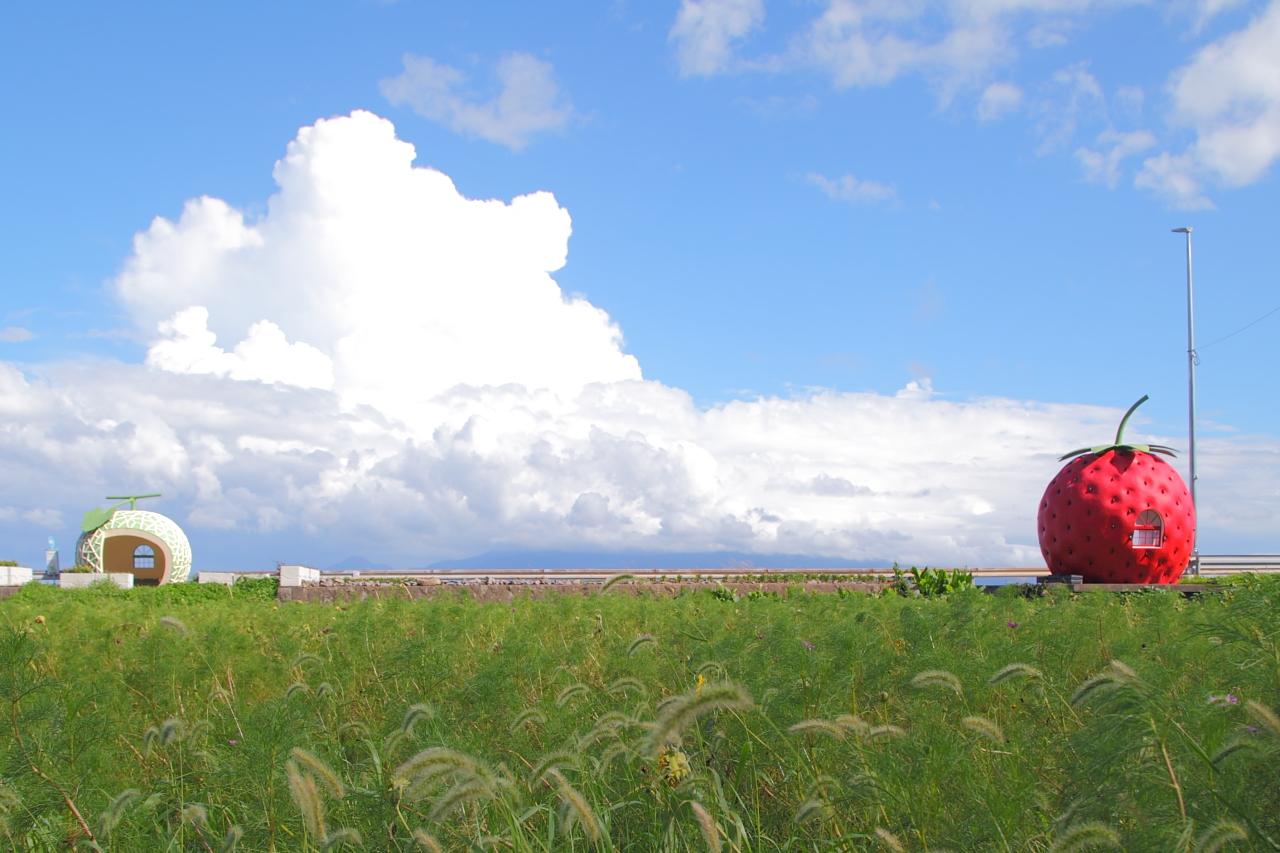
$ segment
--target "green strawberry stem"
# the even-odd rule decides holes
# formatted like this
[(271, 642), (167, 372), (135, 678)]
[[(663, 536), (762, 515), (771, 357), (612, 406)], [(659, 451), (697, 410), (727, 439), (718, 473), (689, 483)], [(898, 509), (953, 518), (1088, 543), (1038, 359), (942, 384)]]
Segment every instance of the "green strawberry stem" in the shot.
[(1058, 461), (1064, 461), (1088, 453), (1096, 454), (1111, 450), (1130, 452), (1138, 451), (1159, 453), (1171, 456), (1177, 455), (1173, 449), (1162, 445), (1136, 445), (1123, 443), (1123, 434), (1129, 420), (1138, 407), (1149, 399), (1149, 395), (1144, 395), (1129, 408), (1123, 417), (1118, 427), (1114, 443), (1110, 445), (1104, 445), (1074, 450), (1060, 457)]
[(1149, 399), (1149, 395), (1144, 395), (1129, 408), (1122, 419), (1117, 430), (1114, 446), (1123, 446), (1123, 434), (1129, 420), (1138, 407)]

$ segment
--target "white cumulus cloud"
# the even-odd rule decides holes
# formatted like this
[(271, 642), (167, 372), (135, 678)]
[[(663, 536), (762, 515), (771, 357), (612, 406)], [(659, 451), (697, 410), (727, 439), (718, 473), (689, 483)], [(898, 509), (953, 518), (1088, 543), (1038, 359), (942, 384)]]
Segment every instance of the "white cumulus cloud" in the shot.
[(1087, 180), (1114, 188), (1120, 180), (1120, 169), (1123, 161), (1155, 146), (1156, 138), (1151, 132), (1144, 130), (1125, 132), (1107, 130), (1098, 135), (1095, 148), (1079, 147), (1076, 152), (1077, 159), (1081, 164)]
[(303, 343), (289, 343), (278, 326), (268, 320), (261, 320), (250, 327), (246, 338), (229, 352), (216, 345), (216, 335), (208, 329), (208, 310), (202, 306), (194, 306), (178, 312), (170, 319), (158, 325), (159, 338), (147, 352), (147, 364), (160, 369), (181, 373), (210, 374), (236, 379), (288, 384), (304, 388), (333, 388), (333, 367), (331, 359), (316, 348)]
[(1003, 117), (1013, 111), (1020, 105), (1023, 97), (1022, 89), (1016, 85), (1008, 82), (997, 82), (989, 85), (985, 88), (979, 100), (976, 110), (979, 121), (986, 122), (994, 121)]
[(1194, 132), (1194, 142), (1182, 153), (1159, 152), (1147, 160), (1135, 183), (1163, 195), (1176, 206), (1194, 208), (1210, 205), (1203, 189), (1208, 182), (1237, 188), (1263, 179), (1280, 154), (1280, 2), (1274, 0), (1244, 27), (1200, 49), (1191, 62), (1174, 72), (1170, 84), (1174, 105), (1174, 121)]
[(669, 40), (674, 44), (681, 73), (687, 76), (707, 76), (731, 69), (734, 64), (734, 44), (763, 23), (765, 12), (763, 0), (682, 0), (676, 19), (669, 33)]
[[(547, 193), (535, 193), (507, 201), (465, 199), (443, 173), (414, 165), (414, 147), (397, 139), (391, 123), (366, 112), (321, 121), (301, 131), (273, 172), (280, 189), (254, 223), (219, 199), (202, 198), (187, 203), (177, 223), (159, 217), (139, 236), (113, 287), (145, 334), (164, 324), (147, 360), (162, 369), (333, 388), (349, 403), (370, 403), (407, 417), (435, 395), (457, 385), (518, 384), (570, 393), (587, 383), (641, 378), (638, 362), (621, 350), (621, 333), (604, 312), (583, 299), (565, 297), (550, 274), (565, 264), (571, 225), (568, 213)], [(230, 353), (214, 345), (215, 338), (233, 343)]]
[[(755, 551), (954, 565), (1036, 565), (1035, 506), (1063, 451), (1110, 435), (1121, 413), (1115, 409), (991, 398), (949, 400), (923, 378), (892, 394), (825, 391), (697, 406), (686, 392), (643, 377), (610, 317), (583, 298), (565, 298), (551, 274), (565, 264), (570, 216), (545, 192), (505, 201), (467, 199), (443, 173), (413, 165), (414, 152), (383, 119), (357, 112), (302, 129), (274, 170), (279, 189), (256, 218), (209, 197), (190, 201), (176, 221), (159, 218), (139, 235), (112, 288), (148, 346), (148, 362), (71, 361), (19, 366), (0, 361), (0, 508), (0, 533), (42, 542), (58, 518), (75, 519), (97, 496), (128, 488), (165, 493), (164, 510), (189, 527), (199, 568), (217, 543), (237, 542), (262, 565), (274, 558), (328, 560), (356, 551), (405, 566), (502, 547)], [(1277, 533), (1265, 484), (1280, 481), (1280, 442), (1260, 436), (1246, 459), (1206, 440), (1204, 465), (1220, 483), (1245, 466), (1252, 492), (1232, 494), (1233, 512)]]
[(21, 343), (31, 340), (36, 336), (30, 330), (24, 327), (16, 326), (8, 326), (0, 329), (0, 342), (11, 343)]
[(560, 90), (551, 65), (525, 52), (504, 55), (498, 62), (495, 71), (500, 90), (488, 99), (467, 89), (467, 77), (462, 71), (424, 56), (404, 55), (402, 74), (380, 81), (380, 92), (394, 105), (406, 105), (424, 117), (443, 124), (457, 132), (477, 137), (518, 150), (526, 146), (536, 135), (564, 128), (574, 116), (573, 106)]
[(831, 199), (853, 203), (869, 203), (890, 201), (897, 197), (896, 189), (891, 185), (871, 180), (860, 179), (848, 173), (833, 178), (817, 173), (808, 173), (805, 177), (806, 182), (820, 190)]

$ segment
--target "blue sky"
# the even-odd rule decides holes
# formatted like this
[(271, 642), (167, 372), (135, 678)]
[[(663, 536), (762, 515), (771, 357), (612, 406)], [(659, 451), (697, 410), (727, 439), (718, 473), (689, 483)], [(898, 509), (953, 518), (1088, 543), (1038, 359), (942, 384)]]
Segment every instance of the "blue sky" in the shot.
[[(10, 418), (67, 406), (42, 443), (11, 431), (0, 460), (11, 479), (43, 463), (73, 475), (42, 493), (11, 484), (0, 497), (0, 533), (21, 552), (52, 532), (67, 541), (81, 510), (128, 478), (161, 489), (212, 566), (364, 553), (383, 562), (423, 562), (497, 546), (781, 550), (845, 556), (1019, 563), (1036, 555), (1018, 513), (1054, 471), (1046, 454), (1108, 438), (1110, 422), (1143, 392), (1151, 395), (1138, 429), (1185, 447), (1185, 262), (1175, 226), (1195, 226), (1198, 338), (1207, 344), (1279, 306), (1273, 237), (1280, 128), (1280, 3), (1203, 0), (1168, 4), (1042, 0), (911, 3), (726, 0), (676, 3), (438, 4), (394, 2), (91, 6), (48, 2), (2, 12), (0, 69), (9, 106), (0, 151), (5, 249), (0, 267), (0, 359), (24, 379)], [(201, 231), (168, 254), (134, 245), (158, 216), (176, 224), (190, 199), (218, 198), (252, 227), (272, 223), (276, 165), (301, 129), (360, 110), (381, 117), (465, 198), (511, 200), (544, 190), (573, 221), (564, 266), (540, 265), (565, 294), (604, 312), (621, 343), (601, 343), (601, 327), (545, 317), (569, 354), (535, 369), (505, 325), (446, 296), (406, 304), (384, 293), (387, 317), (422, 309), (477, 346), (483, 370), (428, 368), (436, 390), (407, 409), (412, 369), (375, 391), (343, 358), (385, 378), (370, 349), (321, 323), (379, 272), (363, 242), (322, 271), (306, 269), (307, 231), (294, 235), (295, 254), (276, 249), (195, 281)], [(1202, 352), (1199, 403), (1206, 458), (1201, 481), (1205, 550), (1275, 549), (1276, 414), (1277, 315)], [(263, 319), (307, 349), (299, 364), (337, 366), (305, 386), (333, 399), (295, 401), (298, 373), (220, 366), (155, 348), (162, 338), (189, 342), (203, 332), (157, 332), (157, 322), (201, 302), (226, 352)], [(945, 492), (901, 447), (869, 459), (866, 438), (896, 431), (883, 417), (955, 422), (920, 431), (926, 468), (953, 438), (947, 465), (1000, 454), (1000, 429), (967, 424), (1006, 415), (1026, 428), (998, 465), (977, 462), (942, 503), (986, 505), (981, 541), (956, 538), (957, 517), (921, 497), (861, 506), (858, 494)], [(246, 398), (293, 412), (376, 410), (398, 450), (330, 433), (275, 435), (271, 461), (244, 450)], [(133, 387), (197, 377), (165, 394), (190, 401), (182, 420), (144, 402), (157, 418), (137, 435), (162, 435), (175, 454), (159, 469), (121, 463), (119, 393), (91, 402), (109, 375)], [(454, 478), (438, 428), (478, 415), (474, 398), (441, 397), (453, 384), (555, 389), (568, 409), (508, 400), (483, 407), (501, 440), (469, 452), (491, 479)], [(657, 421), (691, 425), (662, 435), (639, 412), (603, 414), (577, 397), (584, 384), (640, 380), (648, 393), (680, 399)], [(683, 474), (699, 499), (666, 495), (639, 470), (658, 463), (569, 446), (636, 435)], [(504, 269), (460, 261), (430, 280), (444, 294), (478, 286), (497, 315), (510, 295)], [(743, 452), (728, 416), (743, 407), (751, 420), (772, 407), (791, 412)], [(839, 402), (829, 427), (850, 440), (807, 456), (803, 425), (823, 415), (822, 399)], [(472, 232), (480, 257), (523, 239), (510, 223)], [(306, 449), (343, 461), (337, 470), (298, 473), (278, 457)], [(525, 483), (539, 439), (561, 452), (557, 476)], [(432, 444), (430, 473), (409, 477), (404, 448)], [(404, 346), (377, 357), (402, 366), (422, 356), (403, 327)], [(433, 502), (441, 487), (468, 509), (465, 524)], [(344, 162), (352, 175), (385, 149), (371, 142)], [(995, 487), (989, 477), (1007, 463), (1026, 483)], [(530, 407), (546, 416), (533, 433), (515, 426)], [(848, 483), (833, 490), (779, 487), (795, 481)], [(273, 471), (291, 486), (278, 493), (258, 479)], [(159, 277), (137, 285), (130, 263)], [(67, 416), (87, 432), (58, 433)], [(749, 487), (753, 464), (772, 472)], [(382, 499), (414, 510), (388, 515)]]

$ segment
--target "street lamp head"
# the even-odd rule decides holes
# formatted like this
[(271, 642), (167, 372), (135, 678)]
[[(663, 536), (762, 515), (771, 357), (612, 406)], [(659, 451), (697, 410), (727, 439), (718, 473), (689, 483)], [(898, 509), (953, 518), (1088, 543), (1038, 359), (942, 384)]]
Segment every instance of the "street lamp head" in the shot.
[(1193, 228), (1189, 227), (1182, 227), (1171, 229), (1172, 233), (1183, 233), (1188, 234), (1192, 233)]

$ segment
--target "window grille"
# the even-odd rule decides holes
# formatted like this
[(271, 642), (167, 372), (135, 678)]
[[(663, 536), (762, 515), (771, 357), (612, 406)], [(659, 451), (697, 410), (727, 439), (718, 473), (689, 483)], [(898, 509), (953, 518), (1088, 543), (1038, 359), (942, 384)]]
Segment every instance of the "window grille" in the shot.
[(1158, 513), (1152, 510), (1146, 510), (1138, 516), (1132, 536), (1132, 547), (1137, 548), (1159, 548), (1162, 544), (1162, 538), (1163, 528), (1162, 521)]
[(135, 570), (144, 569), (153, 569), (155, 566), (155, 553), (153, 547), (146, 545), (142, 545), (135, 549), (133, 556), (133, 566)]

